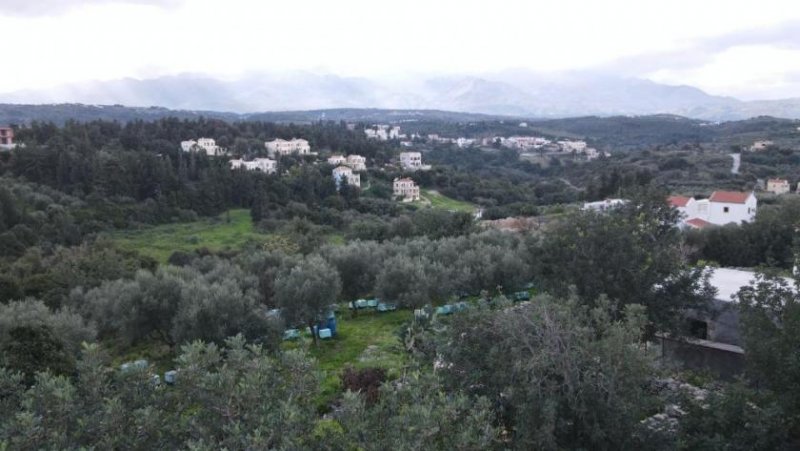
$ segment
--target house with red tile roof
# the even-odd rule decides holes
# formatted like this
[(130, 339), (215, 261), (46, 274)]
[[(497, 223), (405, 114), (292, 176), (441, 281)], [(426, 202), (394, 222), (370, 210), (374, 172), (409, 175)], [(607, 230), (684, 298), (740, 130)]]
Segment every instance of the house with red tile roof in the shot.
[(756, 215), (757, 205), (757, 200), (753, 192), (716, 191), (707, 199), (695, 200), (694, 198), (682, 196), (671, 196), (667, 199), (670, 205), (679, 210), (681, 214), (681, 227), (702, 228), (714, 225), (739, 224), (753, 221)]

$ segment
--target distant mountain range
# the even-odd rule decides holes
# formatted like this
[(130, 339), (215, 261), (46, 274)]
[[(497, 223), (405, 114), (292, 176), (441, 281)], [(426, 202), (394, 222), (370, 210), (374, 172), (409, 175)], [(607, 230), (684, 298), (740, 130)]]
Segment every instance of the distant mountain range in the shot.
[(545, 76), (526, 71), (507, 71), (480, 76), (455, 76), (394, 81), (386, 81), (302, 72), (250, 75), (231, 81), (196, 75), (182, 75), (140, 80), (130, 79), (63, 85), (52, 89), (20, 91), (0, 95), (4, 103), (38, 104), (71, 103), (111, 105), (116, 104), (146, 107), (154, 105), (171, 109), (247, 113), (270, 111), (293, 111), (348, 108), (413, 109), (438, 110), (535, 118), (556, 118), (595, 115), (599, 116), (669, 114), (714, 121), (736, 120), (765, 115), (788, 118), (800, 118), (800, 98), (779, 100), (743, 101), (734, 98), (710, 95), (694, 87), (664, 85), (647, 80), (586, 73)]

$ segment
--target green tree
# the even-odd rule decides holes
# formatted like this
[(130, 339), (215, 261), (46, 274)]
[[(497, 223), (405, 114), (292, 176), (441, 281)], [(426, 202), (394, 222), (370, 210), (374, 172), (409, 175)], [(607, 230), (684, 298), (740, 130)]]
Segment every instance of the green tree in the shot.
[(339, 275), (335, 269), (319, 256), (313, 255), (303, 259), (299, 264), (279, 275), (275, 282), (275, 290), (274, 299), (276, 303), (282, 310), (282, 315), (288, 323), (306, 323), (313, 334), (316, 345), (316, 336), (313, 332), (314, 326), (322, 315), (326, 314), (341, 292), (341, 283)]

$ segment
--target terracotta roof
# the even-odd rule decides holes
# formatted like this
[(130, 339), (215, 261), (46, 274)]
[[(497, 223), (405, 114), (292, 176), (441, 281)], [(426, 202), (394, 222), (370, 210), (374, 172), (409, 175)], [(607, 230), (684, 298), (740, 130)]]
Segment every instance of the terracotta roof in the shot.
[(668, 202), (674, 207), (685, 207), (691, 199), (691, 198), (683, 196), (679, 196), (675, 195), (677, 196), (669, 196), (668, 198)]
[(751, 193), (747, 192), (718, 191), (714, 191), (709, 199), (711, 202), (730, 203), (735, 203), (742, 204), (746, 203), (747, 199), (750, 197)]
[(713, 224), (700, 218), (693, 218), (685, 221), (684, 222), (688, 225), (693, 228), (701, 229), (710, 226), (714, 225)]

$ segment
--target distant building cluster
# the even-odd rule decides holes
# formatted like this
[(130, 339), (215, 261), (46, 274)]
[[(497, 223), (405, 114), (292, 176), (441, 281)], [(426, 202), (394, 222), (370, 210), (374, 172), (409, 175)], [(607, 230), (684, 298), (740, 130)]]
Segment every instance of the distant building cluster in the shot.
[(232, 169), (242, 169), (254, 171), (260, 171), (267, 174), (274, 174), (277, 169), (277, 162), (274, 160), (266, 158), (257, 158), (251, 161), (246, 161), (239, 159), (230, 160), (229, 163)]
[(746, 222), (751, 222), (755, 219), (757, 208), (757, 200), (753, 192), (714, 191), (708, 199), (697, 200), (692, 197), (678, 196), (670, 196), (667, 201), (680, 212), (681, 226), (691, 228), (703, 228), (714, 225), (739, 224)]
[(270, 156), (274, 157), (277, 156), (282, 156), (295, 154), (296, 155), (311, 155), (311, 148), (308, 141), (304, 139), (294, 138), (290, 140), (278, 139), (265, 142), (265, 146)]
[(377, 124), (364, 129), (365, 134), (368, 139), (377, 139), (383, 141), (394, 139), (399, 139), (403, 137), (400, 132), (400, 127), (381, 124)]
[(606, 200), (584, 203), (583, 210), (599, 212), (604, 212), (623, 206), (629, 201), (625, 199), (604, 199)]
[(192, 140), (182, 141), (180, 145), (183, 152), (203, 152), (210, 156), (217, 156), (225, 154), (226, 150), (217, 145), (214, 139), (208, 138), (198, 138), (196, 141)]
[(403, 202), (411, 202), (420, 200), (420, 187), (410, 178), (396, 178), (393, 182), (393, 196), (402, 198)]

